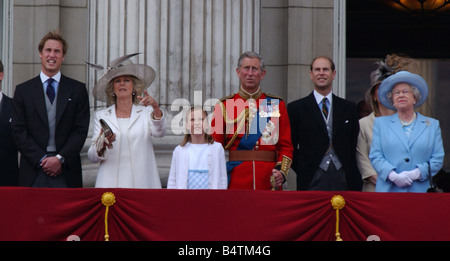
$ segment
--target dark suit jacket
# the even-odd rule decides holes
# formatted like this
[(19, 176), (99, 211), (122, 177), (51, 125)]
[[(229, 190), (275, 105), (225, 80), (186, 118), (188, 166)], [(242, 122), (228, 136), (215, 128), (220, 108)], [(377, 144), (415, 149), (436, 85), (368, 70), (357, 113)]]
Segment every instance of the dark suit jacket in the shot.
[[(288, 110), (291, 126), (291, 134), (294, 151), (292, 169), (297, 173), (297, 190), (306, 190), (312, 179), (314, 174), (318, 168), (320, 163), (329, 147), (329, 139), (325, 122), (316, 101), (313, 92), (309, 96), (292, 102), (288, 104)], [(362, 182), (360, 174), (357, 167), (355, 155), (359, 126), (358, 116), (355, 103), (338, 97), (339, 96), (333, 95), (332, 107), (333, 119), (333, 125), (332, 144), (346, 174), (346, 178), (349, 189), (359, 191), (362, 189)]]
[(1, 104), (2, 107), (0, 111), (0, 186), (18, 186), (18, 151), (13, 139), (11, 124), (12, 108), (11, 110), (12, 99), (3, 94), (3, 100)]
[[(17, 86), (13, 100), (13, 123), (14, 139), (21, 154), (19, 174), (19, 186), (31, 186), (36, 176), (40, 161), (45, 156), (49, 137), (49, 130), (45, 99), (42, 82), (39, 76)], [(90, 117), (89, 99), (85, 84), (62, 75), (57, 94), (56, 131), (55, 138), (57, 153), (61, 155), (65, 158), (64, 171), (69, 187), (82, 187), (82, 169), (80, 156), (80, 152), (85, 142), (88, 132)]]

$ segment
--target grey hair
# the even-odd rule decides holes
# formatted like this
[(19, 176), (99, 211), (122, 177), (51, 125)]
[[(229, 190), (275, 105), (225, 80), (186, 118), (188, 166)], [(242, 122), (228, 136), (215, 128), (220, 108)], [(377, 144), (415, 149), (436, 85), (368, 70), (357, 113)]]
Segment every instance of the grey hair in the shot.
[(250, 51), (244, 52), (240, 57), (238, 61), (237, 69), (241, 68), (244, 57), (245, 58), (259, 59), (260, 61), (260, 65), (261, 71), (265, 71), (265, 62), (262, 56), (259, 54), (255, 52)]
[[(408, 84), (412, 89), (414, 97), (415, 97), (416, 101), (419, 101), (422, 97), (422, 96), (418, 88), (417, 87), (410, 84)], [(386, 97), (393, 105), (393, 92), (392, 94), (393, 87), (386, 95)]]

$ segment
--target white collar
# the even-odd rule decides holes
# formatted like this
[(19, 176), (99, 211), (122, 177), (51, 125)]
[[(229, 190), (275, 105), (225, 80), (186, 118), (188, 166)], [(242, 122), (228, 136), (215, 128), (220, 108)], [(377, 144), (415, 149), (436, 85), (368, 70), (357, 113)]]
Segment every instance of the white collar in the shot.
[(0, 104), (3, 98), (3, 94), (1, 90), (0, 91)]
[(319, 93), (315, 90), (313, 91), (314, 95), (314, 96), (316, 100), (317, 104), (320, 104), (325, 97), (327, 98), (331, 106), (332, 102), (332, 93), (331, 91), (328, 95), (324, 96)]
[[(50, 77), (46, 75), (41, 71), (40, 76), (42, 83), (46, 82)], [(61, 79), (61, 73), (60, 70), (57, 74), (52, 77), (55, 81), (59, 83)]]

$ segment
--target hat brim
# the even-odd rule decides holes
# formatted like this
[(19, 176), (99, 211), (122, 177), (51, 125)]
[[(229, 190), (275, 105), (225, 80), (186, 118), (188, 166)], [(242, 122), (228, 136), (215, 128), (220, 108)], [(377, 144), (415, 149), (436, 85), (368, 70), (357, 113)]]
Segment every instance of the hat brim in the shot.
[(129, 75), (137, 78), (144, 83), (144, 89), (147, 89), (153, 82), (155, 78), (156, 74), (154, 70), (149, 66), (141, 64), (131, 64), (127, 65), (123, 65), (113, 69), (109, 69), (97, 82), (92, 91), (92, 93), (95, 99), (107, 103), (107, 96), (105, 91), (110, 81), (117, 77)]
[(391, 102), (387, 97), (387, 94), (392, 91), (395, 86), (400, 83), (406, 83), (417, 88), (421, 94), (420, 100), (416, 101), (415, 108), (419, 107), (425, 102), (428, 97), (428, 93), (429, 91), (428, 86), (425, 80), (420, 76), (416, 74), (411, 73), (407, 71), (400, 71), (382, 81), (378, 91), (378, 97), (383, 106), (392, 110), (396, 110), (396, 109)]

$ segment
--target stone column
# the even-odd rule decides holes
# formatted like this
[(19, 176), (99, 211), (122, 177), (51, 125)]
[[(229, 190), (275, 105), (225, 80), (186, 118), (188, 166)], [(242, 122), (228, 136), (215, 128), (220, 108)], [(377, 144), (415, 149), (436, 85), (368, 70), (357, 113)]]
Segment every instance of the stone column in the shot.
[[(335, 34), (335, 29), (334, 4), (336, 0), (309, 1), (301, 0), (289, 0), (289, 7), (288, 26), (289, 30), (288, 39), (288, 73), (287, 92), (288, 102), (307, 96), (312, 92), (313, 88), (309, 75), (309, 65), (313, 58), (317, 56), (324, 55), (334, 58)], [(337, 91), (337, 82), (335, 81), (333, 90)], [(339, 75), (343, 68), (337, 68)], [(335, 61), (337, 66), (338, 61)]]

